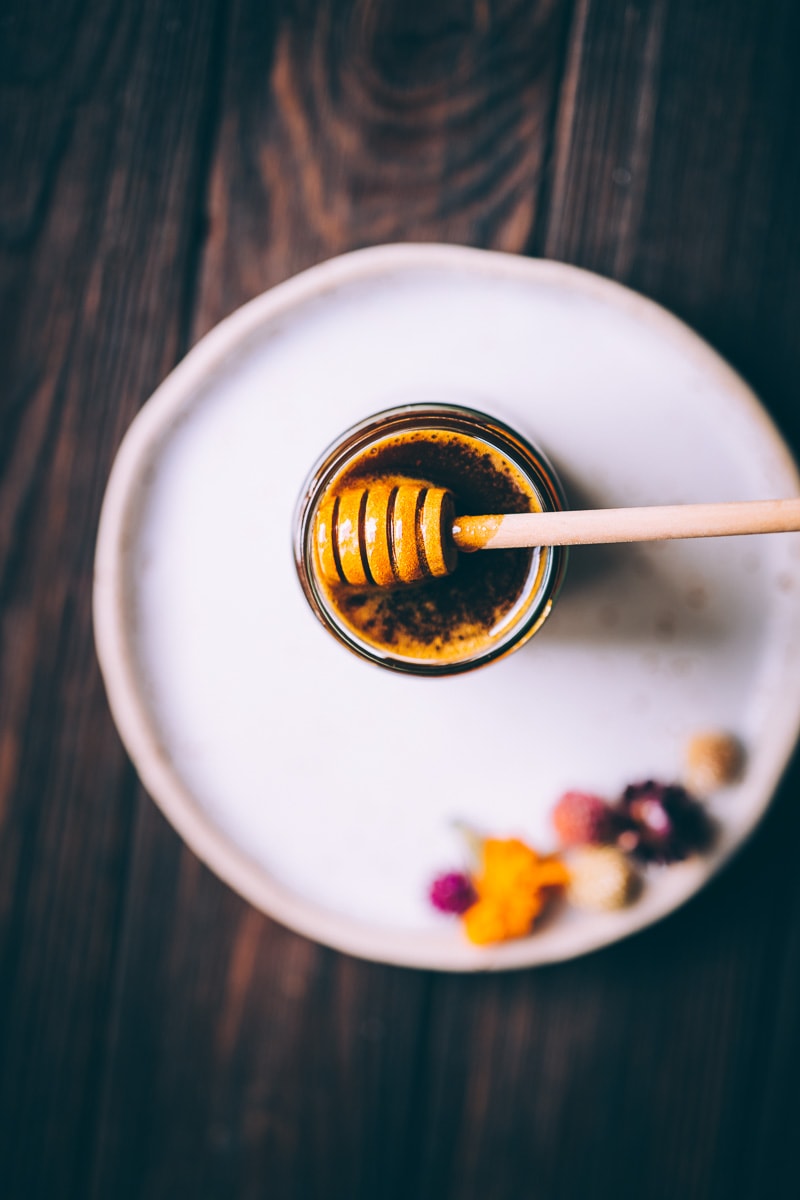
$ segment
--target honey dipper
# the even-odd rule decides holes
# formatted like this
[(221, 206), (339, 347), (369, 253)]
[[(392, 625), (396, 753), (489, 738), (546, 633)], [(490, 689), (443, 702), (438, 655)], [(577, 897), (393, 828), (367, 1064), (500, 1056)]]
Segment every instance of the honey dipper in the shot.
[(412, 481), (387, 481), (349, 489), (324, 501), (316, 514), (315, 533), (319, 562), (324, 577), (331, 583), (387, 586), (450, 574), (455, 568), (459, 551), (522, 547), (632, 542), (791, 531), (800, 530), (800, 498), (774, 500), (598, 510), (578, 510), (456, 517), (455, 498), (450, 490)]

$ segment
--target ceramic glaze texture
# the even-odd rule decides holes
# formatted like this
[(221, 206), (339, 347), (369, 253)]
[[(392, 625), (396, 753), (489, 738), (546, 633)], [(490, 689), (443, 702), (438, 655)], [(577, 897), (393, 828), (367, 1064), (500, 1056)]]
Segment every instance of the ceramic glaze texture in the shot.
[[(111, 485), (98, 556), (98, 641), (115, 713), (145, 780), (184, 835), (235, 887), (295, 927), (362, 954), (446, 968), (517, 965), (575, 954), (647, 923), (689, 895), (747, 833), (765, 807), (795, 736), (798, 716), (797, 535), (576, 550), (558, 606), (543, 630), (522, 651), (476, 674), (435, 681), (393, 676), (351, 656), (320, 627), (302, 598), (290, 553), (292, 508), (311, 462), (342, 429), (385, 407), (414, 402), (466, 404), (497, 416), (542, 446), (554, 461), (573, 508), (783, 497), (797, 492), (795, 470), (776, 433), (742, 382), (688, 330), (633, 294), (572, 269), (449, 248), (414, 247), (367, 252), (330, 265), (236, 315), (191, 354), (134, 427)], [(745, 778), (719, 798), (720, 837), (712, 854), (656, 877), (637, 906), (623, 914), (564, 916), (525, 942), (476, 953), (426, 907), (430, 876), (464, 860), (452, 820), (553, 845), (547, 814), (554, 799), (568, 786), (614, 794), (632, 778), (677, 775), (686, 741), (697, 728), (731, 728), (751, 755)]]

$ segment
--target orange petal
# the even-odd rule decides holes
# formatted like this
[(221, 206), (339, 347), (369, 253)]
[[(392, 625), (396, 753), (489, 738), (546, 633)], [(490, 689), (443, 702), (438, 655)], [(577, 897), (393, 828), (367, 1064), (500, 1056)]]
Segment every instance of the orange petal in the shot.
[(533, 850), (518, 839), (486, 839), (483, 848), (483, 867), (478, 884), (479, 894), (502, 894), (516, 887), (519, 883), (533, 880), (533, 872), (540, 861)]
[(509, 895), (503, 908), (503, 912), (506, 930), (506, 937), (519, 937), (526, 936), (530, 932), (535, 919), (542, 907), (542, 900), (541, 893), (522, 892)]
[(490, 898), (480, 900), (474, 905), (468, 909), (463, 918), (465, 932), (470, 941), (476, 944), (483, 945), (504, 940), (507, 935), (505, 923), (500, 905)]
[(537, 868), (537, 882), (539, 887), (560, 886), (566, 886), (570, 880), (570, 873), (564, 864), (556, 858), (541, 860)]

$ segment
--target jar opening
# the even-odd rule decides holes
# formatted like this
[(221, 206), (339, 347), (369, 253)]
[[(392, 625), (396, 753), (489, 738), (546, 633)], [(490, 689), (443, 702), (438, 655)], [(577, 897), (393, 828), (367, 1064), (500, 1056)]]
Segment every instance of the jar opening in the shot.
[(453, 574), (390, 587), (329, 581), (321, 569), (314, 534), (315, 517), (324, 500), (380, 480), (412, 480), (452, 490), (457, 500), (459, 515), (550, 510), (563, 507), (563, 495), (553, 469), (542, 454), (512, 430), (488, 415), (456, 406), (411, 405), (382, 412), (344, 433), (319, 460), (304, 490), (296, 513), (295, 546), (298, 573), (308, 602), (327, 629), (354, 652), (389, 669), (429, 675), (452, 674), (482, 666), (522, 644), (537, 630), (549, 611), (563, 573), (567, 554), (560, 548), (496, 550), (462, 555)]

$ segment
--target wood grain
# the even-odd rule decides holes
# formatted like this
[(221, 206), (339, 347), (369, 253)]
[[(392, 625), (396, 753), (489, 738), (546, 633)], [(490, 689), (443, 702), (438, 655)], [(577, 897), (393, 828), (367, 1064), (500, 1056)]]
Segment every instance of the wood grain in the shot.
[(566, 966), (500, 977), (442, 977), (363, 963), (310, 944), (251, 910), (193, 859), (139, 788), (111, 726), (93, 656), (89, 604), (94, 530), (111, 458), (131, 417), (195, 337), (262, 289), (333, 253), (387, 239), (447, 240), (561, 258), (621, 279), (670, 306), (712, 340), (754, 383), (797, 450), (800, 446), (795, 382), (800, 372), (800, 146), (795, 126), (800, 9), (790, 0), (345, 0), (164, 0), (6, 3), (0, 12), (0, 1074), (0, 1193), (5, 1197), (243, 1197), (590, 1200), (611, 1195), (722, 1200), (798, 1194), (792, 1120), (800, 1099), (800, 896), (793, 882), (800, 827), (797, 762), (752, 844), (701, 896), (654, 930)]
[(455, 0), (352, 0), (348, 3), (286, 6), (280, 23), (258, 2), (234, 4), (226, 96), (211, 179), (209, 229), (196, 322), (198, 334), (262, 289), (317, 261), (359, 246), (391, 241), (451, 241), (520, 252), (526, 246), (533, 226), (545, 167), (570, 8), (563, 0), (506, 0), (501, 4)]
[(721, 4), (713, 0), (649, 0), (645, 3), (599, 5), (580, 1), (564, 79), (553, 168), (553, 188), (542, 245), (542, 253), (616, 277), (666, 305), (708, 337), (753, 383), (797, 449), (800, 436), (790, 382), (797, 372), (796, 329), (800, 320), (800, 227), (794, 216), (800, 193), (800, 146), (792, 115), (800, 109), (800, 81), (787, 48), (800, 45), (800, 8), (771, 0), (763, 5)]
[(3, 178), (4, 197), (0, 267), (3, 365), (2, 484), (0, 492), (0, 592), (2, 599), (0, 798), (0, 1026), (4, 1042), (0, 1083), (0, 1188), (10, 1196), (86, 1195), (124, 907), (138, 788), (111, 724), (94, 660), (90, 600), (93, 546), (99, 506), (113, 453), (130, 418), (178, 356), (202, 139), (198, 113), (214, 44), (214, 9), (200, 6), (178, 26), (175, 6), (98, 4), (34, 13), (22, 5), (4, 7)]
[(390, 970), (333, 953), (286, 931), (246, 907), (168, 836), (160, 818), (150, 808), (142, 814), (134, 870), (136, 908), (130, 912), (114, 1052), (104, 1106), (95, 1196), (263, 1195), (266, 1179), (272, 1195), (402, 1196), (420, 1036), (424, 1036), (424, 1010), (429, 984), (425, 974)]

